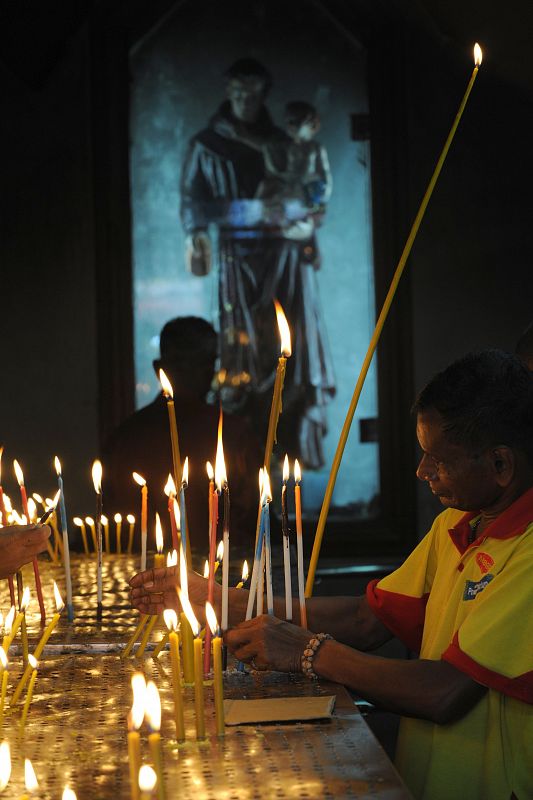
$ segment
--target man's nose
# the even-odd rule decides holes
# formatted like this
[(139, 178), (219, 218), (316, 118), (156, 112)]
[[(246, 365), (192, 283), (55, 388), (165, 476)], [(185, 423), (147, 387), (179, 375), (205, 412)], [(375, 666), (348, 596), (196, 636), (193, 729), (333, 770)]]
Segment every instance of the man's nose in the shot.
[(416, 471), (416, 475), (419, 479), (423, 481), (427, 481), (436, 480), (438, 476), (436, 468), (434, 463), (425, 453), (421, 459), (419, 463), (418, 467)]

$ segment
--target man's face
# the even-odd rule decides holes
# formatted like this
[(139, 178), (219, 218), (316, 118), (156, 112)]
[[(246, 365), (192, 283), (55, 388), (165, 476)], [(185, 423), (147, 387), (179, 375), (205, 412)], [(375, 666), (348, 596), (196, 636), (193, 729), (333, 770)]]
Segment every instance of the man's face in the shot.
[(491, 463), (487, 453), (472, 455), (462, 446), (448, 442), (442, 428), (442, 418), (436, 410), (428, 409), (417, 416), (417, 437), (423, 453), (417, 469), (417, 478), (427, 482), (431, 490), (444, 506), (466, 511), (475, 511), (488, 508), (498, 497), (501, 491), (491, 468)]
[(257, 119), (266, 94), (264, 81), (260, 78), (255, 76), (250, 77), (234, 78), (229, 81), (227, 87), (227, 94), (231, 107), (233, 115), (242, 122), (249, 123), (254, 123)]

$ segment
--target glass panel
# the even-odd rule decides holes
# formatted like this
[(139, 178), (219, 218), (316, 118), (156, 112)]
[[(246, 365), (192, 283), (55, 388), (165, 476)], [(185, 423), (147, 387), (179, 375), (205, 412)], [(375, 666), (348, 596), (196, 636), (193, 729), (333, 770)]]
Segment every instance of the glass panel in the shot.
[[(131, 56), (131, 195), (133, 222), (136, 406), (141, 407), (153, 398), (159, 389), (151, 364), (158, 355), (158, 333), (166, 320), (180, 315), (199, 315), (209, 320), (227, 341), (229, 318), (220, 314), (218, 294), (219, 272), (227, 275), (228, 259), (241, 259), (239, 267), (256, 269), (249, 239), (286, 273), (275, 294), (287, 293), (287, 274), (304, 283), (304, 304), (288, 315), (292, 331), (318, 315), (322, 321), (317, 338), (308, 333), (300, 339), (290, 368), (308, 358), (327, 372), (328, 358), (317, 358), (312, 349), (317, 345), (330, 353), (336, 396), (323, 395), (328, 431), (323, 441), (324, 466), (304, 468), (303, 491), (304, 509), (310, 512), (320, 507), (335, 449), (374, 323), (374, 291), (371, 234), (370, 142), (353, 140), (353, 118), (364, 120), (368, 110), (365, 49), (337, 28), (313, 3), (282, 3), (274, 1), (262, 5), (260, 12), (249, 4), (220, 4), (190, 3), (180, 7), (134, 47)], [(264, 102), (277, 126), (291, 132), (272, 149), (253, 125), (234, 128), (222, 136), (239, 137), (239, 145), (251, 151), (249, 169), (238, 165), (237, 174), (210, 174), (211, 183), (225, 183), (222, 191), (246, 199), (245, 204), (228, 204), (204, 212), (214, 257), (211, 272), (202, 278), (191, 274), (185, 267), (186, 234), (180, 216), (180, 181), (190, 138), (205, 128), (224, 100), (227, 87), (226, 70), (235, 60), (251, 54), (272, 73), (272, 86)], [(368, 374), (333, 497), (332, 511), (357, 517), (373, 516), (378, 510), (379, 458), (377, 438), (377, 384), (375, 361)], [(285, 109), (288, 101), (304, 101), (315, 107), (321, 128), (298, 150), (304, 132), (287, 127)], [(304, 257), (297, 230), (287, 220), (287, 212), (296, 208), (297, 215), (322, 223), (305, 240), (311, 247)], [(327, 151), (333, 185), (330, 199), (324, 177), (308, 154)], [(253, 187), (254, 203), (244, 185), (261, 158), (266, 167), (266, 181)], [(223, 169), (219, 157), (209, 160), (203, 151), (200, 169)], [(240, 374), (253, 371), (245, 355)], [(265, 348), (279, 341), (276, 328)], [(270, 235), (275, 226), (282, 229), (282, 238)], [(265, 235), (267, 213), (271, 232)], [(228, 189), (232, 179), (242, 184)]]

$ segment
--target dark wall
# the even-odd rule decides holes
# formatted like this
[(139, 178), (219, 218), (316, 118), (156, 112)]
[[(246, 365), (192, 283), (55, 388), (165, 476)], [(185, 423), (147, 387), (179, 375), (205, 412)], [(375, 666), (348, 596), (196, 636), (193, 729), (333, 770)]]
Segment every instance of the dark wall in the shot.
[[(87, 25), (70, 36), (51, 69), (35, 82), (7, 64), (0, 65), (3, 94), (2, 168), (4, 203), (3, 232), (0, 238), (2, 347), (0, 409), (0, 442), (5, 444), (2, 481), (12, 490), (12, 457), (20, 458), (30, 489), (51, 494), (55, 479), (50, 466), (55, 453), (62, 459), (69, 496), (69, 514), (91, 512), (90, 466), (98, 447), (99, 399), (114, 391), (110, 375), (98, 386), (97, 303), (108, 303), (107, 316), (113, 322), (112, 301), (96, 289), (94, 206), (102, 186), (95, 187), (92, 136), (99, 120), (93, 116), (91, 81), (93, 70)], [(412, 365), (417, 388), (438, 368), (470, 348), (493, 345), (510, 348), (531, 317), (531, 264), (533, 253), (527, 185), (532, 166), (529, 125), (533, 99), (510, 82), (504, 84), (488, 61), (483, 66), (408, 265), (413, 316), (402, 323), (412, 330)], [(407, 130), (400, 130), (405, 179), (404, 194), (397, 202), (408, 206), (407, 218), (413, 217), (472, 70), (471, 55), (461, 48), (437, 41), (437, 56), (430, 52), (425, 32), (396, 18), (388, 24), (402, 27)], [(432, 513), (426, 494), (419, 495), (420, 529)]]

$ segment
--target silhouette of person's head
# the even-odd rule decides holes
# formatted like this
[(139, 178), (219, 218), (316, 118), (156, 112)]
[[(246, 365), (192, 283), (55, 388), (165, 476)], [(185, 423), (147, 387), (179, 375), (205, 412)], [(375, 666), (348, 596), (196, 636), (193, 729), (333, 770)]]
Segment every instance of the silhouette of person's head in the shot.
[(263, 103), (271, 85), (271, 76), (268, 70), (258, 61), (252, 58), (242, 58), (233, 63), (224, 74), (227, 80), (226, 91), (233, 115), (242, 122), (252, 124), (257, 120)]
[(318, 112), (314, 106), (304, 101), (292, 101), (286, 104), (285, 111), (285, 120), (287, 133), (296, 141), (310, 141), (316, 134), (320, 127), (320, 118)]
[(218, 337), (213, 327), (205, 319), (190, 316), (174, 318), (166, 323), (160, 332), (160, 358), (153, 361), (153, 366), (158, 376), (161, 367), (171, 382), (175, 398), (204, 400), (213, 379), (217, 355)]
[(521, 335), (515, 347), (515, 353), (526, 365), (533, 372), (533, 321), (529, 325)]

